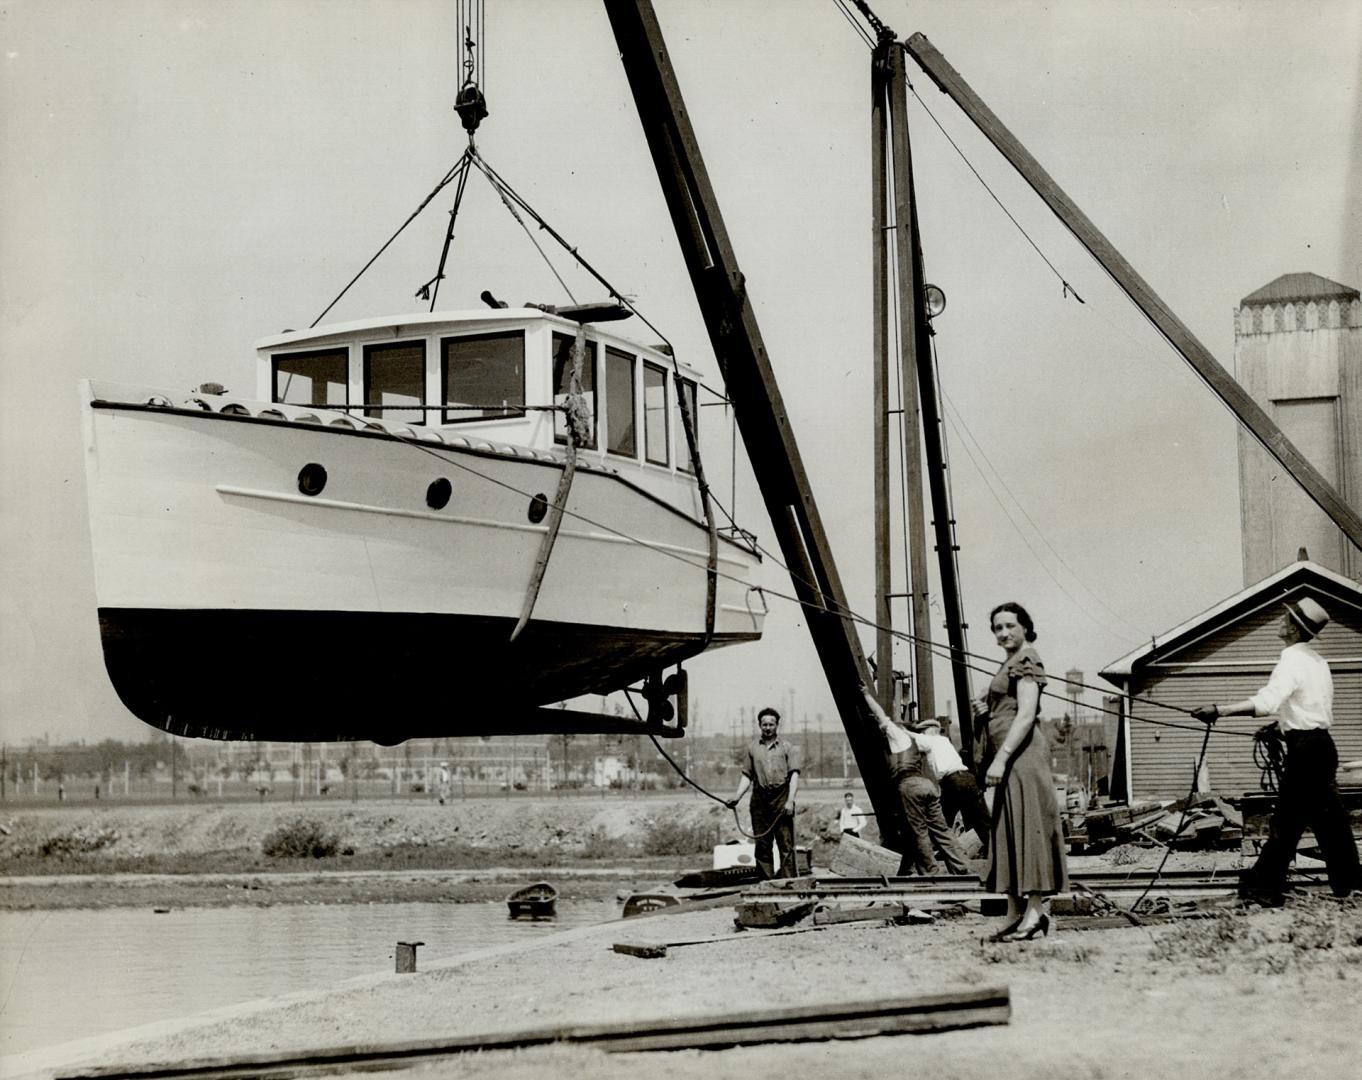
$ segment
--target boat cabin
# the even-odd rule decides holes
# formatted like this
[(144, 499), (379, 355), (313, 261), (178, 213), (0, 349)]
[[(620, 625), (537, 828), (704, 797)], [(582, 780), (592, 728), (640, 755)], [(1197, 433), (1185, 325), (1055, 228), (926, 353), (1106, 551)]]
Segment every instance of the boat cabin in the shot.
[[(578, 322), (534, 307), (409, 315), (402, 320), (372, 319), (284, 333), (258, 342), (258, 394), (262, 401), (337, 411), (370, 419), (399, 434), (404, 427), (420, 438), (421, 428), (546, 451), (567, 444), (567, 419), (562, 407), (567, 403)], [(592, 325), (586, 328), (581, 385), (591, 417), (591, 437), (581, 457), (640, 477), (649, 474), (692, 474), (691, 459), (680, 415), (679, 394), (685, 394), (698, 426), (698, 375), (658, 349), (644, 347)]]

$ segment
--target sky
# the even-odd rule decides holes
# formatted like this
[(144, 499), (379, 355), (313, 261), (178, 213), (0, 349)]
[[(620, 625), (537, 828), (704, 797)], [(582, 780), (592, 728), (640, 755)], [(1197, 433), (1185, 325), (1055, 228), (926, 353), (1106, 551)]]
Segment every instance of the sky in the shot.
[[(19, 0), (0, 7), (0, 394), (0, 734), (4, 740), (136, 738), (152, 733), (121, 706), (102, 672), (75, 383), (85, 377), (187, 389), (209, 379), (251, 391), (256, 339), (310, 322), (458, 159), (465, 139), (451, 108), (460, 80), (455, 3), (418, 0), (105, 0)], [(1087, 675), (1241, 588), (1235, 421), (912, 61), (909, 114), (928, 279), (945, 289), (949, 307), (935, 323), (970, 649), (994, 655), (986, 614), (1000, 600), (1018, 599), (1032, 611), (1048, 668)], [(872, 6), (903, 37), (921, 30), (1226, 368), (1232, 365), (1235, 304), (1282, 273), (1304, 271), (1362, 286), (1362, 7), (1348, 0), (880, 2)], [(873, 615), (869, 51), (831, 0), (654, 0), (659, 18), (852, 607)], [(477, 136), (482, 156), (669, 336), (682, 359), (719, 380), (602, 6), (592, 0), (487, 0), (485, 87), (491, 113)], [(701, 732), (727, 731), (741, 710), (774, 702), (810, 726), (837, 722), (799, 611), (774, 598), (764, 640), (692, 661), (692, 704)], [(440, 307), (476, 307), (483, 288), (515, 301), (565, 302), (562, 290), (486, 185), (469, 184)], [(440, 198), (331, 314), (337, 320), (418, 310), (413, 291), (435, 271), (449, 206)], [(707, 471), (720, 496), (774, 550), (750, 468), (729, 469), (731, 431), (719, 407), (702, 416)], [(941, 134), (933, 115), (1084, 304), (1078, 305)], [(601, 295), (561, 257), (555, 261), (580, 301)], [(249, 690), (250, 671), (215, 673), (214, 679)], [(788, 593), (789, 579), (768, 562), (764, 583)], [(951, 692), (945, 668), (937, 672), (939, 710)]]

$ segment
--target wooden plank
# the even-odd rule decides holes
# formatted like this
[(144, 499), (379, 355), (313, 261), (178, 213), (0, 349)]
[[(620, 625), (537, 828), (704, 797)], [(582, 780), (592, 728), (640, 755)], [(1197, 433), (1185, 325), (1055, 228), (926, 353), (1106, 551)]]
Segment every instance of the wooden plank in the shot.
[(813, 912), (813, 921), (815, 926), (833, 925), (856, 922), (878, 920), (882, 921), (905, 917), (909, 909), (903, 902), (889, 904), (875, 904), (868, 907), (860, 906), (852, 908), (834, 907), (821, 907)]
[(941, 90), (949, 96), (1013, 166), (1072, 233), (1238, 419), (1243, 427), (1276, 459), (1354, 545), (1362, 550), (1362, 518), (1302, 453), (1290, 441), (1265, 411), (1191, 332), (1022, 145), (922, 33), (913, 34), (905, 48)]
[(748, 941), (759, 938), (810, 932), (824, 928), (819, 925), (811, 925), (767, 930), (736, 931), (730, 934), (694, 939), (689, 939), (660, 943), (620, 942), (612, 945), (612, 951), (642, 958), (662, 958), (666, 956), (669, 949), (689, 946), (720, 943), (724, 944)]
[(552, 1027), (420, 1041), (323, 1047), (307, 1051), (194, 1059), (173, 1063), (107, 1065), (59, 1076), (56, 1080), (154, 1080), (175, 1080), (192, 1076), (198, 1080), (234, 1080), (249, 1077), (289, 1078), (401, 1067), (466, 1053), (563, 1043), (590, 1045), (612, 1053), (691, 1048), (715, 1049), (760, 1043), (870, 1037), (878, 1035), (924, 1033), (1010, 1022), (1010, 993), (1005, 986), (912, 997), (864, 1002), (820, 1004), (691, 1017), (669, 1017), (638, 1022)]

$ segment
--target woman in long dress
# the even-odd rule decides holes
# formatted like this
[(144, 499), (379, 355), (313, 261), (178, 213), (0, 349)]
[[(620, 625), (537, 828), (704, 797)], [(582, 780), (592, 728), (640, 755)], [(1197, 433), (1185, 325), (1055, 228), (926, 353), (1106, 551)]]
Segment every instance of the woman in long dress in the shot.
[(989, 746), (992, 756), (984, 779), (993, 792), (991, 861), (985, 887), (1007, 895), (1009, 908), (1008, 926), (993, 937), (997, 940), (1022, 940), (1049, 933), (1049, 919), (1045, 909), (1046, 897), (1069, 889), (1061, 817), (1050, 768), (1050, 745), (1037, 724), (1040, 692), (1046, 682), (1043, 664), (1032, 644), (1036, 638), (1033, 621), (1022, 605), (1008, 601), (990, 612), (990, 627), (1007, 657), (990, 684), (986, 695)]

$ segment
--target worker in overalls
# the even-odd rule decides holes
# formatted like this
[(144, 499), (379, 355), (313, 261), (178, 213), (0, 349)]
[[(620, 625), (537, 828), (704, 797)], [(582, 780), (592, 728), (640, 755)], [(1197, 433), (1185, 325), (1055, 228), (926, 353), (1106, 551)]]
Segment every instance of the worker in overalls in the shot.
[[(734, 808), (745, 793), (751, 788), (750, 814), (757, 866), (765, 879), (796, 877), (794, 817), (799, 776), (802, 764), (799, 748), (780, 738), (778, 732), (780, 713), (767, 706), (758, 713), (760, 738), (749, 747), (743, 766), (737, 792), (728, 805)], [(780, 874), (776, 875), (772, 849), (773, 840), (779, 846), (781, 859)]]
[(899, 873), (930, 876), (938, 873), (937, 855), (950, 874), (967, 874), (971, 871), (957, 840), (947, 823), (942, 807), (940, 788), (931, 776), (927, 748), (915, 733), (895, 724), (886, 714), (872, 693), (863, 687), (866, 704), (885, 738), (890, 757), (890, 773), (900, 797), (908, 827)]

